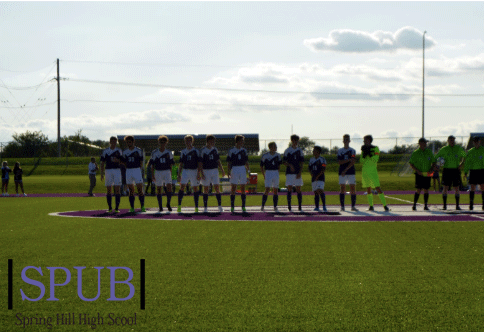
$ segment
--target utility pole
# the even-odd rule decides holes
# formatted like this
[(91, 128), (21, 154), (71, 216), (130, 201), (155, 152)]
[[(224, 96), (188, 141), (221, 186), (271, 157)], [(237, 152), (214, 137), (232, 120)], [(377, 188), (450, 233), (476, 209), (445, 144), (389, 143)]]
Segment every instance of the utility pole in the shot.
[(423, 36), (423, 66), (422, 85), (422, 137), (426, 137), (424, 135), (424, 98), (425, 94), (424, 90), (425, 86), (425, 35), (427, 32), (428, 31), (424, 31)]
[(60, 127), (60, 84), (59, 65), (59, 59), (57, 59), (57, 93), (58, 97), (57, 108), (57, 128), (58, 148), (58, 157), (61, 157), (61, 146)]

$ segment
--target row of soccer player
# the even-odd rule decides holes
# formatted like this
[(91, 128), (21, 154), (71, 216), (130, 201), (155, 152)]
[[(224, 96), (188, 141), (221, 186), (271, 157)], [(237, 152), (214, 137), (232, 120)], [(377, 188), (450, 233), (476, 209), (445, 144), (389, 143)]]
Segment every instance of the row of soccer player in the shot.
[[(219, 169), (225, 177), (225, 172), (215, 145), (215, 136), (207, 134), (205, 147), (200, 151), (193, 147), (193, 136), (187, 135), (185, 139), (186, 149), (181, 151), (180, 164), (178, 171), (178, 180), (181, 186), (178, 195), (178, 212), (180, 212), (185, 188), (188, 182), (192, 184), (194, 191), (195, 212), (198, 212), (199, 197), (198, 186), (199, 180), (204, 188), (203, 200), (205, 213), (208, 205), (208, 186), (214, 184), (219, 210), (222, 211), (219, 181)], [(270, 190), (274, 191), (273, 202), (277, 212), (278, 198), (279, 174), (280, 166), (286, 165), (287, 207), (291, 211), (292, 187), (296, 188), (299, 210), (301, 210), (302, 198), (301, 189), (304, 158), (302, 150), (298, 146), (299, 136), (291, 135), (291, 147), (286, 149), (282, 157), (278, 152), (275, 142), (268, 143), (270, 151), (261, 157), (261, 170), (265, 180), (265, 191), (262, 197), (262, 211), (264, 209)], [(117, 139), (111, 136), (110, 147), (104, 150), (101, 156), (101, 181), (106, 170), (107, 199), (110, 212), (112, 199), (111, 186), (115, 186), (116, 196), (116, 211), (118, 211), (120, 199), (119, 189), (120, 181), (119, 162), (126, 164), (126, 178), (130, 191), (130, 211), (134, 212), (134, 183), (137, 187), (141, 206), (141, 211), (145, 211), (142, 184), (142, 151), (134, 146), (134, 138), (128, 135), (125, 140), (128, 147), (124, 152), (116, 147)], [(444, 148), (434, 157), (430, 150), (426, 148), (427, 139), (419, 139), (420, 148), (415, 151), (410, 162), (416, 173), (416, 188), (414, 210), (421, 190), (424, 189), (425, 210), (427, 209), (428, 193), (431, 178), (423, 175), (435, 168), (436, 157), (445, 156), (448, 161), (444, 166), (444, 208), (446, 208), (447, 189), (458, 182), (449, 183), (449, 179), (457, 181), (446, 168), (453, 169), (452, 159), (455, 140), (451, 135), (449, 142), (450, 151)], [(157, 189), (157, 198), (160, 211), (163, 211), (161, 187), (166, 186), (167, 210), (171, 211), (172, 184), (171, 171), (174, 162), (172, 153), (166, 148), (169, 138), (161, 135), (158, 139), (159, 148), (153, 151), (149, 165), (152, 169), (153, 179)], [(245, 138), (241, 135), (235, 135), (235, 147), (230, 150), (227, 156), (228, 170), (231, 186), (231, 211), (234, 211), (236, 189), (239, 185), (241, 190), (242, 211), (245, 211), (245, 185), (247, 181), (246, 171), (250, 173), (247, 151), (243, 147)], [(363, 165), (362, 170), (362, 186), (367, 189), (367, 197), (370, 206), (369, 210), (374, 210), (372, 188), (376, 190), (385, 210), (389, 210), (378, 179), (377, 164), (379, 157), (379, 148), (372, 145), (372, 135), (366, 135), (364, 139), (360, 161)], [(356, 184), (355, 173), (356, 151), (349, 146), (350, 136), (345, 134), (343, 138), (344, 147), (338, 150), (339, 176), (341, 210), (345, 209), (344, 204), (346, 185), (350, 186), (352, 211), (356, 211)], [(315, 204), (315, 210), (319, 212), (319, 200), (321, 199), (324, 211), (326, 211), (324, 189), (326, 161), (321, 155), (321, 148), (316, 146), (313, 150), (313, 156), (309, 162), (309, 169), (311, 173)], [(478, 163), (467, 163), (465, 167), (471, 169), (471, 179), (481, 180)], [(471, 207), (474, 200), (471, 190)], [(465, 157), (465, 151), (463, 156), (461, 152), (455, 155)], [(462, 168), (462, 162), (457, 168)]]

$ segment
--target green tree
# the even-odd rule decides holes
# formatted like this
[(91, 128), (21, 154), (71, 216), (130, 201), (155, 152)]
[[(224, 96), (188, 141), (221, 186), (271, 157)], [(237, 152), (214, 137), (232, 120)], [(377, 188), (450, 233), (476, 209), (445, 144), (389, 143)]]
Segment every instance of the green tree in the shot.
[(13, 141), (8, 144), (5, 148), (3, 152), (6, 157), (14, 158), (31, 157), (39, 157), (45, 154), (48, 148), (49, 140), (47, 136), (40, 131), (27, 132), (19, 134), (15, 133), (12, 137)]

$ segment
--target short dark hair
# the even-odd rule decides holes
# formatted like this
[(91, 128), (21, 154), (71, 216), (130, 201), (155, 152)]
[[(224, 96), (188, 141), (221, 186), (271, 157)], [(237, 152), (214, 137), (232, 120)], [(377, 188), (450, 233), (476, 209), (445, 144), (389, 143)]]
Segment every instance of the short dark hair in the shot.
[(480, 141), (482, 138), (483, 137), (476, 136), (474, 138), (473, 136), (473, 141), (476, 142)]
[(110, 142), (112, 140), (116, 140), (117, 141), (118, 140), (117, 137), (113, 136), (110, 137)]
[(313, 149), (317, 151), (321, 154), (322, 152), (322, 148), (319, 146), (314, 146), (314, 148)]
[(270, 149), (272, 145), (273, 146), (277, 149), (277, 144), (274, 142), (270, 142), (268, 145), (268, 146)]
[(372, 135), (367, 135), (363, 137), (364, 140), (367, 139), (371, 140), (370, 141), (371, 144), (373, 142), (373, 138)]
[(94, 160), (95, 162), (95, 157), (91, 157), (91, 159), (89, 160), (93, 161)]
[(348, 134), (344, 134), (343, 137), (343, 139), (347, 138), (350, 139), (350, 135)]
[(239, 142), (239, 141), (244, 139), (245, 137), (242, 135), (235, 135), (235, 141), (236, 143)]
[(126, 141), (129, 140), (134, 141), (134, 137), (132, 135), (128, 135), (124, 137), (125, 142)]
[(208, 142), (210, 140), (215, 140), (215, 136), (211, 134), (208, 134), (206, 137), (206, 141)]
[(164, 142), (168, 143), (168, 137), (165, 135), (160, 135), (158, 138), (158, 142), (161, 143), (159, 142), (166, 141)]
[(300, 139), (300, 137), (298, 135), (294, 134), (290, 136), (290, 140), (292, 141), (295, 140), (299, 141)]

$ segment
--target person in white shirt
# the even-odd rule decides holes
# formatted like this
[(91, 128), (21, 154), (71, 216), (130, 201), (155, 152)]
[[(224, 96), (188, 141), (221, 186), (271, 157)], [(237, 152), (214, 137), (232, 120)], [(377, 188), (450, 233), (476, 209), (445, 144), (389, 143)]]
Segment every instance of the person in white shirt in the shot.
[(88, 171), (90, 183), (90, 187), (88, 193), (89, 196), (94, 196), (93, 191), (93, 190), (96, 185), (96, 174), (98, 170), (99, 169), (94, 157), (93, 158), (92, 156), (91, 161), (88, 166)]

